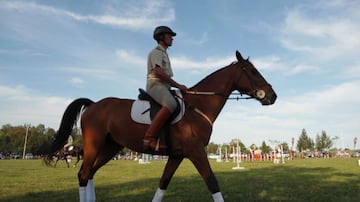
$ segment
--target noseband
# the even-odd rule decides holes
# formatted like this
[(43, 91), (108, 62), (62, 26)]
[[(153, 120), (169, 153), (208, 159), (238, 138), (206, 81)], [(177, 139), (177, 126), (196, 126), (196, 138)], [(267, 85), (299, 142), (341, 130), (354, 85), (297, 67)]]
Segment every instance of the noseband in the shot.
[[(230, 97), (227, 99), (237, 99), (235, 100), (244, 99), (257, 99), (261, 100), (265, 98), (266, 94), (264, 90), (260, 88), (255, 88), (254, 90), (247, 92), (232, 93), (229, 95), (238, 95), (242, 96), (245, 94), (250, 96), (246, 97), (238, 97), (230, 98)], [(252, 77), (250, 76), (249, 75), (249, 71), (248, 73), (247, 68), (244, 64), (244, 67), (239, 67), (242, 69), (243, 73), (240, 77), (239, 79), (239, 81), (244, 73), (247, 76), (247, 77), (250, 83), (251, 87), (256, 86), (257, 85), (253, 85), (256, 83)], [(253, 73), (255, 74), (261, 74), (254, 68), (255, 71), (257, 71)], [(271, 85), (267, 83), (267, 85), (271, 87)]]

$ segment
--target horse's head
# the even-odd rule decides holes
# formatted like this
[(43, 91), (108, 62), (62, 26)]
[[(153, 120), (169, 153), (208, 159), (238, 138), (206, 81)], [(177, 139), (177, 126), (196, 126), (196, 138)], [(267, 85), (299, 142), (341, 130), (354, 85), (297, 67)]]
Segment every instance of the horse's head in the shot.
[(237, 78), (235, 79), (234, 90), (238, 90), (241, 94), (246, 94), (258, 100), (263, 105), (270, 105), (274, 103), (277, 97), (277, 96), (272, 87), (263, 77), (249, 60), (250, 59), (244, 59), (241, 55), (239, 51), (236, 51), (236, 56), (238, 61), (235, 65), (238, 67), (236, 72), (240, 72), (236, 74)]

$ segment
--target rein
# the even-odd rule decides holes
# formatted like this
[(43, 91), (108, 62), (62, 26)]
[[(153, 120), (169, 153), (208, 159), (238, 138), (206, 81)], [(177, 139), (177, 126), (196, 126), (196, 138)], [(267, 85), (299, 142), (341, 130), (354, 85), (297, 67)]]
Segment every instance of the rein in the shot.
[(240, 96), (239, 98), (239, 96), (226, 98), (229, 100), (237, 100), (237, 101), (241, 99), (255, 99), (255, 97), (249, 96), (245, 97), (240, 97), (242, 96), (243, 96), (243, 93), (231, 93), (230, 96), (233, 95), (240, 95)]
[[(191, 109), (193, 110), (206, 120), (209, 124), (211, 126), (213, 126), (213, 123), (211, 119), (204, 113), (201, 110), (190, 104), (186, 105)], [(224, 93), (210, 92), (192, 91), (188, 91), (184, 92), (187, 94), (198, 95), (212, 96), (215, 95), (220, 96), (224, 96)], [(236, 96), (238, 97), (228, 97), (227, 99), (231, 100), (236, 99), (237, 101), (240, 99), (253, 99), (255, 98), (250, 96), (248, 97), (240, 97)], [(238, 95), (243, 96), (243, 93), (231, 93), (230, 96), (233, 95)], [(182, 98), (181, 98), (181, 99), (185, 100)]]
[[(197, 95), (213, 95), (224, 96), (224, 93), (213, 92), (209, 92), (193, 91), (187, 91), (184, 93), (188, 94)], [(240, 96), (239, 98), (239, 96), (233, 97), (229, 97), (226, 99), (233, 100), (237, 100), (237, 101), (241, 99), (256, 99), (253, 97), (249, 96), (247, 97), (241, 97), (242, 95), (243, 96), (243, 93), (231, 93), (230, 96), (233, 95), (240, 95)]]
[[(228, 98), (226, 99), (231, 100), (235, 100), (250, 99), (255, 99), (255, 97), (250, 95), (249, 95), (246, 97), (242, 97), (246, 93), (240, 92), (238, 93), (230, 93)], [(188, 94), (197, 95), (206, 95), (204, 96), (210, 95), (225, 96), (225, 94), (220, 92), (211, 92), (191, 91), (187, 91), (184, 93)], [(243, 69), (243, 74), (241, 74), (239, 79), (244, 75), (246, 75), (248, 78), (252, 86), (253, 86), (254, 82), (253, 79), (249, 76), (247, 71), (246, 68), (242, 67), (239, 67)], [(236, 95), (235, 97), (231, 97), (231, 95)], [(232, 63), (235, 64), (237, 63)], [(239, 95), (241, 96), (236, 96)]]

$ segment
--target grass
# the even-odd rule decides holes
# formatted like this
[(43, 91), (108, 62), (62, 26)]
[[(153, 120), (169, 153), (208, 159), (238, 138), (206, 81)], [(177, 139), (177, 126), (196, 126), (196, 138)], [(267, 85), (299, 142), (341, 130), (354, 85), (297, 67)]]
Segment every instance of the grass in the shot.
[[(355, 158), (334, 159), (299, 159), (276, 165), (270, 162), (244, 162), (240, 165), (246, 168), (242, 170), (231, 170), (236, 165), (230, 162), (218, 163), (211, 161), (212, 166), (221, 188), (225, 201), (356, 201), (360, 200), (360, 169)], [(64, 162), (59, 162), (57, 168), (46, 167), (40, 160), (0, 160), (0, 201), (19, 201), (24, 202), (47, 201), (78, 201), (77, 168), (67, 168)], [(139, 164), (133, 161), (111, 161), (98, 171), (94, 179), (96, 190), (97, 201), (150, 201), (157, 187), (160, 176), (165, 165), (165, 161), (153, 161), (149, 164)], [(205, 184), (190, 161), (185, 160), (180, 166), (170, 184), (164, 198), (163, 202), (192, 201), (212, 201), (211, 195), (208, 191)]]

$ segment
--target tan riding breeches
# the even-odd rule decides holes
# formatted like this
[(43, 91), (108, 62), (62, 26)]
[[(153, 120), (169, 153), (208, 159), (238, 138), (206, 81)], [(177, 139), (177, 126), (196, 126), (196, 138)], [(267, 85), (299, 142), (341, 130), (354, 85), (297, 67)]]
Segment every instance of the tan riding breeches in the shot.
[(164, 85), (159, 84), (155, 84), (157, 85), (154, 85), (148, 89), (147, 88), (147, 93), (156, 101), (163, 106), (167, 108), (170, 112), (174, 112), (177, 106), (177, 103), (175, 99), (171, 93), (170, 92), (168, 87)]

